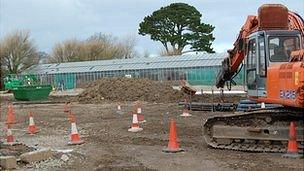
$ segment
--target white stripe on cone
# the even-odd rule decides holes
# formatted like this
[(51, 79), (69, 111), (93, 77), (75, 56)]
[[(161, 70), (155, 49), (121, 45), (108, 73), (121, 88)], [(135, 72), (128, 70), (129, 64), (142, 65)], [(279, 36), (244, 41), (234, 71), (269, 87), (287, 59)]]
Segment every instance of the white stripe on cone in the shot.
[(7, 129), (7, 136), (11, 136), (12, 134), (12, 133), (11, 129)]
[(139, 127), (138, 123), (139, 125), (138, 120), (137, 114), (133, 114), (132, 127), (136, 128), (140, 128)]
[(29, 119), (29, 124), (30, 126), (35, 125), (33, 117), (31, 116)]
[(76, 123), (71, 123), (71, 134), (78, 134), (78, 132), (77, 128)]
[(140, 114), (142, 113), (142, 109), (141, 108), (137, 108), (137, 113)]

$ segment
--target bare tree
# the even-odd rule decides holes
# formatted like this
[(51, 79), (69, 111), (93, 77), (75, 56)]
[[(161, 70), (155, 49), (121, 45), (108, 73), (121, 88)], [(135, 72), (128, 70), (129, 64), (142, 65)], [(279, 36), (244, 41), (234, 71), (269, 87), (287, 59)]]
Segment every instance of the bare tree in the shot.
[(133, 58), (136, 54), (134, 50), (135, 42), (135, 37), (130, 36), (125, 38), (126, 39), (118, 40), (115, 36), (100, 33), (96, 33), (85, 40), (81, 41), (74, 39), (68, 40), (61, 43), (57, 43), (53, 48), (49, 62), (58, 62), (56, 63), (62, 62), (81, 61), (102, 60), (109, 59), (128, 58)]
[(85, 49), (85, 54), (88, 56), (84, 57), (85, 59), (86, 60), (97, 60), (110, 59), (117, 58), (117, 54), (118, 55), (115, 49), (116, 45), (116, 38), (111, 35), (101, 34), (102, 33), (97, 33), (93, 35), (86, 40), (84, 45)]
[(83, 43), (76, 39), (70, 39), (60, 43), (56, 43), (52, 50), (52, 52), (49, 59), (49, 62), (53, 63), (68, 62), (73, 61), (77, 61), (80, 59), (82, 48), (83, 50), (82, 44)]
[(122, 51), (122, 54), (125, 59), (130, 58), (136, 57), (137, 55), (136, 51), (134, 49), (135, 46), (137, 41), (136, 39), (136, 35), (134, 34), (130, 34), (128, 35), (122, 39), (118, 45), (118, 47), (119, 45)]
[(30, 37), (30, 32), (26, 30), (16, 30), (6, 35), (0, 42), (0, 49), (1, 63), (4, 71), (8, 72), (10, 74), (16, 74), (21, 72), (32, 65), (38, 63), (38, 55), (37, 48), (34, 43), (34, 42)]

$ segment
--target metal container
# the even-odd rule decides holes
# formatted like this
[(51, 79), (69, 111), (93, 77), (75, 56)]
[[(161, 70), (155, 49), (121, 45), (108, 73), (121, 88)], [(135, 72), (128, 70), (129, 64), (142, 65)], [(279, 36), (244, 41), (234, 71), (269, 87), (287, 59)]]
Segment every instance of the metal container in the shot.
[(50, 85), (28, 85), (24, 86), (19, 86), (15, 88), (12, 89), (14, 96), (16, 100), (26, 101), (43, 100), (47, 99), (52, 89), (52, 86)]

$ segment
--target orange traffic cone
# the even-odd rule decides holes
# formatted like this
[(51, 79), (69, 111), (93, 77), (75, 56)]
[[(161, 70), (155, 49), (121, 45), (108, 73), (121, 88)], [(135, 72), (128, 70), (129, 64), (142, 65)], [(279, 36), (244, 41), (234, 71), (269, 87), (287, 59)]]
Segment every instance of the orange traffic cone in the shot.
[(30, 112), (29, 115), (29, 120), (28, 133), (31, 134), (36, 134), (38, 132), (38, 128), (36, 126), (34, 122), (33, 112)]
[(142, 114), (142, 110), (139, 106), (137, 109), (137, 115), (139, 123), (145, 123), (146, 121), (144, 117), (144, 114)]
[(283, 155), (283, 157), (292, 158), (298, 158), (302, 156), (298, 153), (297, 140), (296, 130), (296, 126), (295, 122), (290, 122), (289, 131), (289, 137), (287, 153)]
[(164, 149), (161, 151), (168, 153), (172, 153), (181, 152), (185, 150), (179, 147), (179, 142), (177, 142), (176, 124), (177, 123), (173, 120), (171, 120), (170, 122), (170, 126), (169, 141), (168, 146)]
[(143, 128), (140, 128), (139, 125), (138, 121), (137, 114), (133, 114), (132, 126), (129, 130), (128, 128), (128, 131), (133, 132), (138, 132), (143, 130)]
[(5, 123), (10, 124), (15, 124), (16, 123), (13, 109), (13, 105), (11, 104), (8, 105), (7, 118), (7, 122)]
[(84, 143), (84, 141), (80, 139), (80, 136), (79, 136), (76, 124), (76, 119), (74, 115), (73, 116), (71, 119), (71, 128), (70, 141), (67, 143), (70, 145), (79, 145)]
[(11, 126), (9, 123), (7, 126), (7, 139), (6, 137), (7, 141), (3, 144), (8, 145), (14, 145), (18, 144), (18, 143), (14, 141), (14, 138), (11, 130)]
[(64, 112), (66, 112), (66, 113), (71, 111), (71, 103), (70, 102), (66, 102), (64, 108)]

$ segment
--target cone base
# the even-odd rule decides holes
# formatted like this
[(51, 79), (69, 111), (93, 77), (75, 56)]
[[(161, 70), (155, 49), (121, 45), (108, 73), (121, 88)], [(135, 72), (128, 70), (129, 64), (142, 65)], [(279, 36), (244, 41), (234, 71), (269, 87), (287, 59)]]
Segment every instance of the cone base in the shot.
[(190, 114), (186, 114), (184, 113), (179, 116), (186, 117), (193, 116)]
[(172, 149), (167, 147), (163, 149), (162, 152), (167, 153), (173, 153), (184, 152), (185, 150), (181, 148)]
[(139, 123), (146, 123), (146, 120), (142, 120), (144, 121), (139, 121)]
[(84, 143), (84, 141), (82, 140), (78, 140), (80, 141), (72, 141), (74, 142), (70, 141), (69, 140), (68, 145), (80, 145)]
[(298, 153), (287, 153), (281, 156), (284, 158), (299, 158), (304, 157), (304, 154), (302, 155)]
[(34, 132), (27, 132), (27, 134), (33, 135), (39, 132), (38, 130)]
[(8, 146), (20, 145), (22, 143), (18, 142), (3, 142), (3, 145), (10, 145)]
[(116, 113), (121, 115), (124, 114), (121, 110), (117, 110)]
[(133, 127), (127, 130), (130, 132), (139, 132), (143, 130), (143, 128), (133, 128)]

